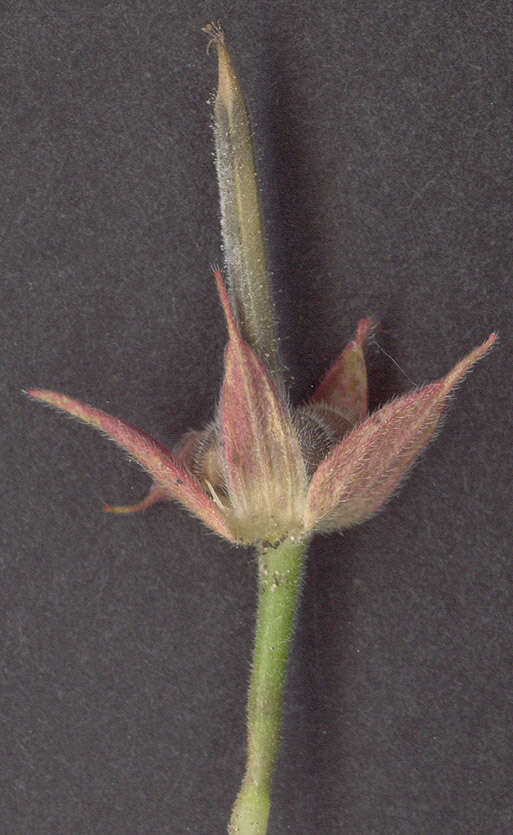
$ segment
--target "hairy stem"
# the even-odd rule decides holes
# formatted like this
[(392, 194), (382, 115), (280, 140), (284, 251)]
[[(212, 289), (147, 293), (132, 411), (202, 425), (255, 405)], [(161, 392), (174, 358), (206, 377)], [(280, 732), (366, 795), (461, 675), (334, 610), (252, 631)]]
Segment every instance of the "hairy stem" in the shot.
[(270, 805), (270, 785), (279, 743), (284, 681), (299, 594), (301, 588), (307, 543), (290, 537), (276, 547), (270, 546), (260, 548), (258, 558), (259, 590), (254, 654), (248, 701), (248, 756), (245, 776), (233, 810), (228, 832), (232, 835), (266, 835)]

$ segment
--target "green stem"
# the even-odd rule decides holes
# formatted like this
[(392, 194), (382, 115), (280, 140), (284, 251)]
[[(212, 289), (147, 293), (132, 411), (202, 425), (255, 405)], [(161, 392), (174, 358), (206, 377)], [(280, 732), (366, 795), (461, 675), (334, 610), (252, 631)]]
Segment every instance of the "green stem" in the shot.
[(245, 776), (233, 810), (228, 832), (233, 835), (266, 835), (270, 805), (270, 785), (279, 743), (284, 681), (299, 593), (301, 589), (307, 542), (288, 538), (276, 547), (270, 546), (259, 548), (258, 561), (259, 591), (254, 654), (248, 701), (248, 756)]

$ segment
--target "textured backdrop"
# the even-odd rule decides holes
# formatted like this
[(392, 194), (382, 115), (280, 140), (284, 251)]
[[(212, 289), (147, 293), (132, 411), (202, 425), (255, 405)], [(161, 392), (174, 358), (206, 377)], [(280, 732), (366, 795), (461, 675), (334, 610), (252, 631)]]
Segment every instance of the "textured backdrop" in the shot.
[(351, 336), (359, 316), (375, 315), (381, 326), (369, 352), (372, 405), (439, 376), (495, 329), (502, 342), (460, 388), (443, 430), (402, 490), (375, 519), (345, 535), (317, 539), (311, 551), (286, 696), (283, 742), (274, 787), (269, 835), (501, 835), (513, 831), (512, 790), (511, 449), (511, 83), (512, 11), (508, 2), (255, 2), (66, 2), (7, 2), (0, 31), (0, 99), (2, 430), (0, 714), (0, 827), (5, 835), (170, 835), (223, 833), (244, 764), (244, 716), (255, 603), (255, 566), (250, 552), (232, 550), (173, 505), (160, 505), (133, 519), (101, 515), (101, 503), (134, 501), (143, 496), (149, 480), (115, 448), (90, 430), (24, 399), (21, 388), (52, 387), (107, 409), (168, 443), (212, 417), (221, 377), (225, 330), (208, 265), (221, 259), (209, 100), (217, 73), (200, 28), (213, 17), (222, 18), (253, 116), (280, 332), (295, 403), (307, 396), (324, 369)]

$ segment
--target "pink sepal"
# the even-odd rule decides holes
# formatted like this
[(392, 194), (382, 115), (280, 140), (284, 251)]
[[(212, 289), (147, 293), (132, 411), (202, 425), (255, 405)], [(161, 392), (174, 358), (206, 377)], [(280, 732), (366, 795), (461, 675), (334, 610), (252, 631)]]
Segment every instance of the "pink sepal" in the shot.
[[(225, 470), (225, 476), (235, 523), (243, 538), (253, 541), (260, 537), (270, 538), (296, 529), (301, 522), (306, 484), (305, 470), (298, 439), (287, 406), (271, 376), (255, 353), (244, 341), (240, 335), (220, 272), (216, 271), (215, 275), (219, 294), (225, 313), (230, 340), (225, 351), (225, 375), (222, 389), (219, 416), (220, 437)], [(262, 524), (267, 526), (265, 530), (259, 530)]]
[(175, 455), (146, 433), (132, 425), (65, 395), (50, 391), (33, 389), (27, 392), (29, 396), (54, 406), (103, 432), (134, 458), (153, 478), (156, 484), (170, 496), (178, 501), (220, 535), (232, 541), (234, 539), (221, 511)]
[(312, 398), (313, 402), (325, 402), (345, 415), (351, 423), (356, 423), (364, 419), (368, 412), (368, 391), (367, 374), (364, 354), (365, 344), (374, 326), (373, 319), (361, 319), (358, 324), (357, 332), (354, 339), (347, 346), (326, 374), (317, 388)]
[(310, 483), (305, 510), (305, 530), (317, 529), (326, 531), (358, 524), (380, 509), (390, 497), (437, 429), (452, 391), (478, 360), (482, 358), (497, 340), (496, 334), (492, 334), (485, 343), (473, 350), (442, 379), (388, 403), (352, 431), (320, 464)]

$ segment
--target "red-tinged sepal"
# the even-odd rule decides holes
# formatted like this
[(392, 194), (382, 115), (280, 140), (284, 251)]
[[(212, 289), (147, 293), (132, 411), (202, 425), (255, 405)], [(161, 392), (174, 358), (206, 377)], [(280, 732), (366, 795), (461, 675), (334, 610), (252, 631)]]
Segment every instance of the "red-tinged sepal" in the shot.
[(170, 497), (177, 500), (217, 533), (231, 541), (235, 541), (221, 510), (205, 492), (196, 480), (177, 457), (145, 432), (100, 410), (87, 405), (67, 396), (47, 390), (31, 390), (26, 393), (36, 399), (49, 404), (92, 426), (105, 434), (133, 457), (152, 477), (157, 486)]
[(367, 373), (364, 354), (365, 344), (374, 326), (372, 319), (363, 319), (359, 321), (355, 337), (346, 347), (340, 356), (331, 367), (322, 380), (312, 398), (312, 402), (322, 402), (337, 410), (353, 425), (367, 417), (368, 409), (368, 390)]
[(326, 531), (345, 528), (362, 522), (381, 508), (393, 493), (417, 457), (435, 433), (445, 410), (450, 395), (454, 388), (496, 342), (497, 336), (493, 333), (485, 343), (473, 350), (442, 379), (388, 403), (357, 427), (338, 444), (319, 466), (312, 479), (307, 498), (305, 514), (305, 529)]
[[(168, 501), (172, 499), (168, 492), (156, 484), (153, 484), (148, 493), (142, 500), (136, 503), (127, 505), (116, 505), (104, 504), (102, 510), (105, 512), (119, 514), (131, 514), (140, 512), (145, 510), (159, 502)], [(192, 471), (192, 462), (194, 451), (198, 442), (198, 438), (204, 433), (192, 430), (186, 433), (173, 448), (172, 452), (176, 459), (180, 461), (191, 473)]]
[(288, 408), (271, 377), (255, 353), (240, 336), (220, 272), (216, 271), (215, 276), (228, 327), (229, 339), (225, 355), (225, 375), (221, 395), (219, 418), (220, 439), (227, 488), (231, 507), (230, 526), (242, 540), (249, 543), (261, 539), (273, 540), (301, 530), (306, 484), (305, 469), (298, 439)]

